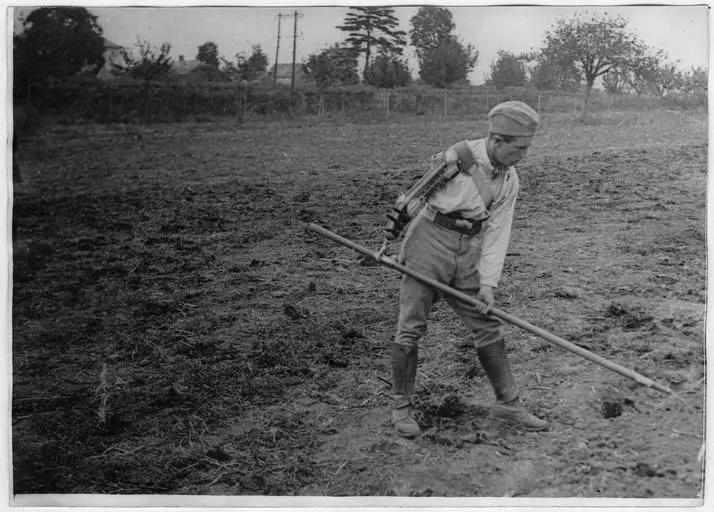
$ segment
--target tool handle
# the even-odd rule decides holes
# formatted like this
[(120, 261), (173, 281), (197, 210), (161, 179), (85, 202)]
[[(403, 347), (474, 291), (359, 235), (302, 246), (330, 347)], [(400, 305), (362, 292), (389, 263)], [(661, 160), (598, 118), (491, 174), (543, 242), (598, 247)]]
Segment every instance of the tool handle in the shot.
[[(516, 326), (595, 363), (631, 379), (643, 385), (665, 393), (674, 394), (671, 389), (648, 378), (632, 370), (622, 366), (521, 319), (492, 306), (489, 314)], [(414, 278), (442, 292), (458, 299), (468, 304), (483, 308), (487, 306), (469, 295), (399, 264), (393, 259), (383, 255), (377, 260), (384, 265)], [(316, 224), (312, 223), (305, 228), (370, 257), (374, 258), (377, 254)]]

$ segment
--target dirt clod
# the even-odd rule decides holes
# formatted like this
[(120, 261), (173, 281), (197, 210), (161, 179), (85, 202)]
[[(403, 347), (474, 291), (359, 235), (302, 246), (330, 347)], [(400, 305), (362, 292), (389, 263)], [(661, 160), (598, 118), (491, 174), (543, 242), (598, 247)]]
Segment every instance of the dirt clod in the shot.
[(609, 418), (618, 417), (622, 415), (623, 409), (623, 404), (621, 401), (607, 400), (602, 403), (602, 414), (604, 418)]

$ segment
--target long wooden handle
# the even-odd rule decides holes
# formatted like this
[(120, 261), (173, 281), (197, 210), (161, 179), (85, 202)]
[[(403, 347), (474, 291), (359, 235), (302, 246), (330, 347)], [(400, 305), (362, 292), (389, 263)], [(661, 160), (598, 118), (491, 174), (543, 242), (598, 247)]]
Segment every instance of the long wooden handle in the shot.
[[(517, 317), (492, 306), (489, 311), (490, 314), (533, 334), (595, 363), (631, 379), (642, 385), (656, 389), (662, 392), (671, 394), (674, 392), (670, 388), (654, 381), (634, 371), (609, 360)], [(440, 291), (469, 304), (485, 308), (485, 305), (471, 296), (433, 279), (423, 275), (400, 264), (391, 258), (372, 251), (316, 224), (311, 223), (305, 228), (372, 258), (388, 267), (410, 276)]]

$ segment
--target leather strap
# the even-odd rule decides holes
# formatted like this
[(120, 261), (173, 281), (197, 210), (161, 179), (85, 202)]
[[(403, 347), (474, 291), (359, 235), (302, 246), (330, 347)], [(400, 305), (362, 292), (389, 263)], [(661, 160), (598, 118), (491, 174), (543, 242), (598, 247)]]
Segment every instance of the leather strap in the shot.
[(463, 141), (452, 146), (457, 155), (458, 162), (457, 163), (460, 171), (468, 173), (472, 178), (479, 193), (483, 200), (487, 210), (489, 209), (494, 199), (494, 197), (489, 186), (485, 175), (478, 165), (477, 165), (467, 141)]

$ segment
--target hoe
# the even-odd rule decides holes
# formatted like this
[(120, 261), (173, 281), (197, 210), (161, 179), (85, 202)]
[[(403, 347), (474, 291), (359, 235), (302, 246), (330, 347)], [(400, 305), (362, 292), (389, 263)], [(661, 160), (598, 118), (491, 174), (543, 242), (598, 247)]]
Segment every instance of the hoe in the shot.
[[(674, 394), (670, 388), (656, 382), (632, 370), (622, 366), (566, 340), (499, 309), (493, 307), (489, 309), (489, 314), (518, 327), (608, 369), (620, 374), (633, 380), (640, 384), (668, 394)], [(466, 294), (405, 267), (384, 254), (384, 245), (381, 251), (374, 252), (314, 223), (310, 223), (306, 229), (354, 250), (388, 267), (410, 276), (442, 292), (472, 305), (485, 306), (473, 297)]]

